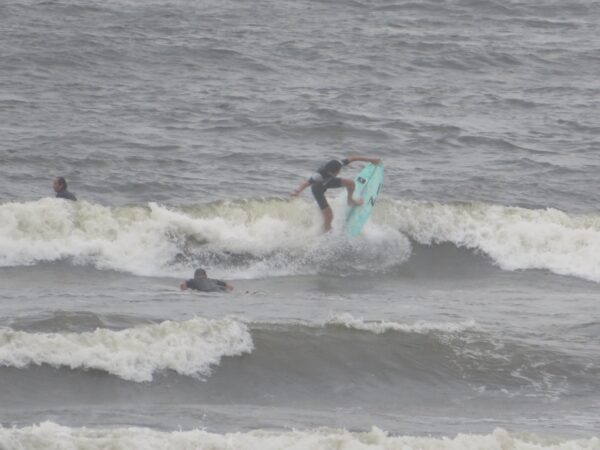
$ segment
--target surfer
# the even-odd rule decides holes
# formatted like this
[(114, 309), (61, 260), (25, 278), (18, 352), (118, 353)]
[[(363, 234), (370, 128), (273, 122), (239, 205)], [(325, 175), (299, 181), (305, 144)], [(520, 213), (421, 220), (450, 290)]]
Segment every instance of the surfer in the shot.
[(191, 289), (206, 292), (216, 292), (231, 291), (235, 288), (233, 286), (221, 280), (211, 279), (207, 277), (207, 273), (204, 269), (198, 268), (194, 274), (194, 278), (184, 281), (180, 285), (180, 289), (183, 290)]
[(325, 231), (330, 231), (333, 218), (333, 213), (324, 194), (327, 189), (345, 187), (348, 194), (348, 204), (353, 205), (362, 205), (362, 199), (354, 200), (352, 196), (355, 189), (355, 185), (354, 180), (337, 177), (342, 167), (356, 161), (371, 162), (369, 163), (378, 164), (382, 161), (378, 158), (372, 158), (360, 156), (352, 156), (342, 160), (330, 160), (319, 168), (315, 174), (301, 184), (291, 195), (297, 197), (305, 189), (310, 185), (314, 197), (322, 212), (325, 221), (324, 226)]
[(53, 181), (53, 188), (56, 193), (56, 198), (61, 198), (70, 200), (75, 201), (77, 200), (74, 194), (73, 194), (67, 190), (67, 183), (64, 177), (56, 177)]

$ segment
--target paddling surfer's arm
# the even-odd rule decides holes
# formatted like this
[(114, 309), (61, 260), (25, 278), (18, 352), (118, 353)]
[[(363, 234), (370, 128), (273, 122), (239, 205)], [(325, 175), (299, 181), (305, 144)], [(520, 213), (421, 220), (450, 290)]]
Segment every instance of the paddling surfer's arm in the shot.
[(214, 280), (219, 287), (226, 291), (232, 291), (234, 288), (234, 286), (226, 282), (219, 280)]

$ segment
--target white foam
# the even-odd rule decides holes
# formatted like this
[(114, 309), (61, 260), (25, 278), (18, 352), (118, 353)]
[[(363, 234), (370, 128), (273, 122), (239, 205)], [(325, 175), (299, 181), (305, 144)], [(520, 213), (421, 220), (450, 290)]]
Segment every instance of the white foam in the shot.
[(81, 201), (76, 203), (53, 199), (45, 199), (34, 202), (0, 204), (0, 266), (15, 266), (32, 264), (42, 261), (53, 261), (69, 258), (80, 264), (92, 264), (99, 268), (104, 268), (129, 271), (141, 275), (156, 275), (163, 274), (164, 265), (178, 252), (175, 243), (165, 238), (169, 225), (154, 217), (152, 208), (136, 207), (110, 208)]
[(0, 266), (16, 266), (69, 258), (77, 264), (89, 264), (99, 268), (129, 272), (137, 275), (187, 277), (199, 262), (210, 264), (210, 276), (234, 278), (254, 278), (268, 276), (316, 273), (328, 267), (335, 267), (337, 261), (346, 261), (353, 256), (364, 266), (377, 270), (405, 260), (410, 253), (410, 245), (403, 235), (392, 229), (369, 228), (361, 239), (350, 241), (339, 233), (321, 234), (322, 219), (318, 210), (313, 204), (303, 201), (261, 200), (203, 205), (182, 210), (154, 204), (114, 208), (83, 202), (72, 203), (54, 199), (44, 199), (33, 202), (0, 204)]
[(108, 429), (70, 428), (50, 422), (45, 422), (38, 425), (20, 428), (0, 428), (0, 449), (14, 450), (26, 448), (30, 450), (69, 449), (93, 450), (111, 448), (120, 449), (168, 450), (194, 449), (228, 450), (232, 448), (242, 450), (281, 450), (286, 449), (305, 450), (329, 450), (334, 449), (361, 450), (456, 450), (475, 449), (498, 450), (504, 449), (521, 450), (559, 450), (600, 449), (600, 441), (596, 436), (588, 439), (567, 440), (541, 437), (534, 434), (515, 434), (499, 428), (487, 435), (461, 434), (451, 438), (392, 436), (374, 426), (369, 432), (350, 432), (345, 430), (324, 428), (301, 431), (275, 431), (259, 430), (222, 434), (218, 434), (200, 430), (166, 432), (137, 427)]
[(366, 321), (361, 318), (356, 318), (347, 313), (343, 313), (334, 316), (326, 321), (326, 325), (341, 325), (353, 329), (370, 332), (376, 334), (382, 334), (391, 331), (399, 331), (409, 333), (428, 334), (433, 332), (450, 333), (459, 333), (463, 331), (479, 329), (474, 321), (470, 320), (456, 323), (454, 322), (438, 322), (418, 321), (411, 323), (402, 323), (390, 321)]
[(404, 233), (416, 241), (426, 245), (444, 242), (450, 242), (458, 246), (476, 249), (486, 254), (505, 270), (532, 269), (546, 269), (558, 274), (575, 276), (600, 283), (600, 214), (570, 215), (554, 209), (529, 209), (477, 203), (463, 204), (442, 204), (433, 202), (395, 201), (387, 208), (380, 209), (378, 219), (387, 223), (393, 223)]
[(217, 365), (223, 356), (234, 356), (253, 351), (253, 343), (246, 325), (232, 319), (211, 320), (199, 318), (181, 322), (166, 321), (159, 324), (145, 325), (117, 331), (99, 328), (92, 332), (76, 333), (29, 333), (0, 328), (0, 365), (22, 368), (31, 364), (69, 367), (73, 369), (99, 369), (127, 380), (140, 382), (152, 380), (154, 371), (169, 369), (183, 375), (196, 376), (209, 376), (212, 365)]
[(271, 276), (321, 273), (333, 269), (342, 271), (361, 270), (380, 272), (406, 261), (412, 252), (407, 237), (426, 245), (447, 242), (484, 252), (505, 270), (546, 269), (558, 274), (576, 276), (600, 283), (600, 214), (571, 215), (552, 209), (538, 210), (482, 204), (444, 204), (429, 202), (381, 200), (374, 210), (374, 216), (357, 239), (349, 239), (339, 232), (345, 205), (340, 199), (331, 199), (336, 219), (334, 232), (321, 234), (322, 217), (312, 201), (257, 200), (201, 205), (183, 210), (154, 204), (114, 208), (84, 202), (67, 202), (55, 199), (45, 199), (33, 202), (0, 204), (0, 266), (16, 266), (69, 258), (76, 263), (133, 273), (138, 275), (188, 277), (197, 264), (210, 264), (210, 275), (235, 279)]

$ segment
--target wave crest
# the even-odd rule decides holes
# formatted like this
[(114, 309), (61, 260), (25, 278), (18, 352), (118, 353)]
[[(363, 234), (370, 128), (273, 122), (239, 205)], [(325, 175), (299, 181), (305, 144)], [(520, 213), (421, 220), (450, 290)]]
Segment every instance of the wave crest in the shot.
[(389, 321), (366, 321), (360, 318), (356, 318), (347, 313), (342, 313), (330, 318), (326, 323), (327, 325), (340, 326), (361, 331), (367, 331), (376, 334), (381, 334), (392, 331), (398, 331), (406, 333), (428, 334), (431, 333), (446, 333), (444, 334), (458, 333), (469, 330), (478, 330), (477, 323), (473, 320), (461, 322), (437, 322), (419, 321), (412, 323), (401, 323)]
[(196, 376), (209, 376), (212, 366), (218, 364), (223, 356), (234, 356), (253, 351), (253, 343), (246, 325), (231, 319), (212, 320), (195, 318), (184, 322), (167, 321), (157, 324), (145, 325), (117, 331), (103, 328), (90, 332), (76, 333), (30, 333), (5, 329), (0, 329), (0, 365), (22, 368), (31, 364), (86, 369), (99, 369), (127, 380), (139, 382), (151, 381), (154, 372), (169, 369), (183, 375)]
[(320, 428), (309, 430), (282, 431), (260, 430), (222, 434), (213, 433), (202, 430), (176, 431), (168, 432), (136, 427), (107, 429), (71, 428), (47, 421), (37, 425), (20, 428), (5, 428), (0, 425), (0, 444), (3, 448), (12, 449), (20, 448), (24, 445), (30, 448), (79, 448), (84, 447), (91, 450), (109, 447), (120, 448), (130, 447), (162, 450), (186, 448), (191, 449), (211, 448), (216, 450), (235, 448), (243, 450), (252, 450), (268, 448), (278, 449), (287, 448), (318, 450), (322, 449), (339, 448), (367, 449), (371, 448), (388, 449), (455, 450), (469, 448), (497, 448), (555, 450), (567, 448), (575, 450), (597, 448), (598, 438), (567, 440), (545, 437), (529, 433), (512, 433), (497, 427), (492, 433), (485, 435), (461, 433), (452, 438), (393, 436), (376, 427), (364, 432), (352, 432), (342, 429)]
[(457, 246), (477, 250), (487, 255), (504, 270), (543, 269), (562, 275), (571, 275), (600, 283), (600, 214), (572, 215), (553, 209), (529, 209), (477, 203), (459, 204), (443, 204), (432, 202), (396, 201), (378, 211), (381, 222), (395, 224), (399, 230), (416, 242), (427, 245), (449, 242)]
[(140, 206), (111, 207), (83, 202), (72, 203), (49, 198), (34, 202), (0, 204), (0, 266), (16, 266), (68, 259), (76, 264), (89, 264), (101, 269), (111, 269), (140, 275), (185, 277), (197, 266), (209, 266), (212, 274), (233, 279), (302, 274), (328, 273), (345, 275), (363, 271), (378, 273), (385, 272), (408, 261), (411, 254), (411, 241), (429, 246), (447, 243), (484, 253), (503, 270), (544, 269), (557, 274), (573, 276), (600, 283), (600, 214), (572, 215), (553, 209), (530, 209), (478, 203), (452, 204), (397, 200), (380, 200), (362, 235), (352, 240), (340, 232), (345, 206), (342, 197), (331, 201), (335, 213), (334, 232), (321, 234), (322, 219), (318, 210), (311, 202), (300, 200), (274, 199), (221, 202), (180, 208), (168, 207), (152, 203)]

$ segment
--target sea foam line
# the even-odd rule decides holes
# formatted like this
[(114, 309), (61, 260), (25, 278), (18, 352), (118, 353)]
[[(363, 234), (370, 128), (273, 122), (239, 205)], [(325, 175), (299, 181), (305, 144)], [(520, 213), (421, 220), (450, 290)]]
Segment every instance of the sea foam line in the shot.
[(500, 428), (487, 435), (459, 434), (453, 438), (393, 436), (375, 427), (367, 432), (350, 432), (345, 430), (324, 428), (302, 431), (277, 431), (257, 430), (246, 432), (218, 434), (200, 430), (165, 432), (144, 428), (122, 428), (106, 429), (72, 428), (58, 425), (52, 422), (45, 422), (38, 425), (21, 428), (0, 428), (0, 447), (6, 450), (29, 449), (34, 450), (52, 448), (57, 450), (79, 448), (90, 450), (111, 448), (115, 450), (137, 448), (148, 450), (179, 450), (183, 448), (191, 450), (223, 449), (254, 450), (277, 450), (281, 449), (314, 450), (346, 449), (351, 450), (447, 450), (482, 449), (488, 450), (503, 449), (526, 450), (600, 450), (600, 441), (596, 436), (588, 439), (566, 440), (542, 437), (532, 434), (514, 434)]
[(397, 331), (409, 333), (427, 334), (432, 332), (453, 333), (458, 333), (468, 330), (474, 330), (478, 328), (475, 320), (469, 320), (461, 322), (439, 322), (417, 321), (413, 323), (402, 323), (391, 321), (367, 321), (361, 318), (356, 318), (350, 314), (346, 313), (342, 313), (333, 316), (326, 321), (325, 325), (338, 325), (357, 330), (370, 332), (376, 334), (382, 334), (391, 331)]
[(211, 372), (211, 366), (219, 364), (222, 357), (239, 355), (253, 351), (253, 343), (246, 325), (232, 319), (211, 320), (200, 318), (196, 318), (183, 322), (166, 321), (158, 324), (145, 325), (117, 331), (99, 328), (92, 332), (74, 333), (29, 333), (0, 328), (0, 365), (23, 368), (31, 364), (41, 365), (46, 364), (57, 367), (67, 367), (73, 369), (99, 369), (127, 380), (139, 382), (151, 381), (154, 372), (169, 369), (188, 376), (208, 376)]

